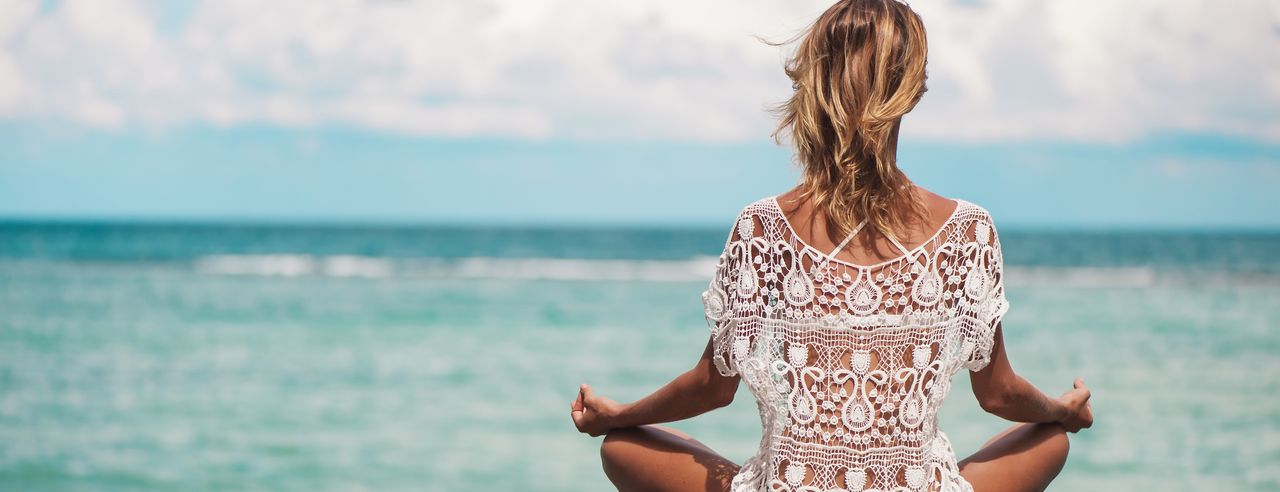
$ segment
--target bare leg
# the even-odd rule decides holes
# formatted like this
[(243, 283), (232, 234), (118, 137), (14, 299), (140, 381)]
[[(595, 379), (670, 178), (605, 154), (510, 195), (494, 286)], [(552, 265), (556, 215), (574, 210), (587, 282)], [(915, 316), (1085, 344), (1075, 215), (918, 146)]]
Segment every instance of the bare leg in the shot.
[(958, 463), (961, 475), (972, 484), (976, 492), (1014, 492), (1043, 491), (1062, 469), (1068, 453), (1069, 445), (1065, 429), (1057, 423), (1021, 423), (1013, 426), (998, 434), (990, 440), (978, 451)]
[(733, 475), (737, 473), (739, 466), (688, 435), (671, 428), (656, 426), (642, 426), (613, 430), (607, 434), (600, 450), (604, 471), (619, 491), (662, 491), (666, 492), (685, 491), (727, 491)]

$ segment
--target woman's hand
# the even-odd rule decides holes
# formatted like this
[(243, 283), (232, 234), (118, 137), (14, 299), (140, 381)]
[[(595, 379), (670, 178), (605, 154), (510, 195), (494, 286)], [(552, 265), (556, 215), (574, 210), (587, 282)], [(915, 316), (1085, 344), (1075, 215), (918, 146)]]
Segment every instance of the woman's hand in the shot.
[(571, 416), (575, 425), (580, 432), (595, 436), (603, 435), (613, 428), (619, 427), (616, 423), (616, 417), (620, 413), (622, 405), (610, 399), (595, 395), (589, 385), (584, 383), (580, 387), (577, 397), (571, 404)]
[(1074, 382), (1073, 389), (1063, 394), (1058, 400), (1068, 408), (1065, 416), (1060, 422), (1068, 432), (1076, 433), (1083, 428), (1089, 428), (1093, 422), (1090, 400), (1091, 393), (1084, 383), (1083, 379), (1078, 377)]

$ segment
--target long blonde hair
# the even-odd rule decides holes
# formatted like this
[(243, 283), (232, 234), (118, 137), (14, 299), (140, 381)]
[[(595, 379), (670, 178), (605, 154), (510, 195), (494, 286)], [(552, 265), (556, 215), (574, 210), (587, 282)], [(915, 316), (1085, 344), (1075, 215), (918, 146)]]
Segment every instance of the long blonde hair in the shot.
[(815, 210), (821, 210), (834, 230), (842, 236), (863, 219), (883, 234), (902, 239), (913, 224), (925, 222), (926, 208), (908, 185), (911, 181), (897, 168), (896, 155), (898, 129), (901, 117), (913, 109), (925, 92), (927, 45), (923, 21), (910, 7), (896, 0), (843, 0), (828, 8), (804, 34), (793, 56), (786, 62), (785, 71), (793, 83), (794, 94), (774, 110), (781, 117), (773, 138), (781, 143), (781, 135), (789, 132), (802, 173), (800, 198), (811, 197)]

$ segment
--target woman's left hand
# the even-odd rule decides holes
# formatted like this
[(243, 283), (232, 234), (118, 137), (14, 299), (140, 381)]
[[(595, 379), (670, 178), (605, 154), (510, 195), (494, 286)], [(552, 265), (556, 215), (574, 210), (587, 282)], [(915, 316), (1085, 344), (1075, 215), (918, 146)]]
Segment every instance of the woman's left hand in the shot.
[(621, 411), (622, 405), (610, 399), (595, 395), (590, 386), (584, 383), (580, 387), (577, 397), (571, 404), (571, 416), (575, 425), (580, 432), (595, 436), (603, 435), (613, 428), (619, 427), (616, 423), (616, 418)]

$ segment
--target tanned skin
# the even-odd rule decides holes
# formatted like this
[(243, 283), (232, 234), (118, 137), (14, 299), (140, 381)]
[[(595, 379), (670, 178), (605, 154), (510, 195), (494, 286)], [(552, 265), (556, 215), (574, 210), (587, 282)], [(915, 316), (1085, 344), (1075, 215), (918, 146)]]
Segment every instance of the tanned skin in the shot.
[[(731, 404), (741, 378), (721, 376), (713, 365), (710, 339), (694, 366), (648, 396), (631, 403), (620, 403), (599, 395), (588, 384), (582, 384), (570, 406), (572, 420), (579, 431), (594, 436), (606, 435), (601, 450), (604, 472), (620, 491), (725, 491), (740, 466), (682, 432), (655, 424), (686, 419)], [(1006, 355), (1001, 324), (996, 325), (991, 360), (983, 369), (969, 373), (973, 392), (984, 411), (1017, 423), (991, 438), (977, 452), (959, 461), (960, 473), (980, 492), (1043, 491), (1062, 469), (1069, 449), (1068, 434), (1093, 425), (1089, 390), (1080, 377), (1059, 398), (1051, 398), (1015, 372)], [(808, 244), (828, 252), (840, 241), (831, 239), (821, 215), (797, 199), (795, 189), (777, 197), (790, 223)], [(897, 250), (888, 239), (871, 230), (864, 230), (855, 241), (835, 256), (857, 264), (872, 264), (895, 258)], [(903, 244), (911, 248), (925, 241), (949, 218), (957, 202), (915, 186), (917, 196), (925, 202), (931, 224), (917, 229)]]

